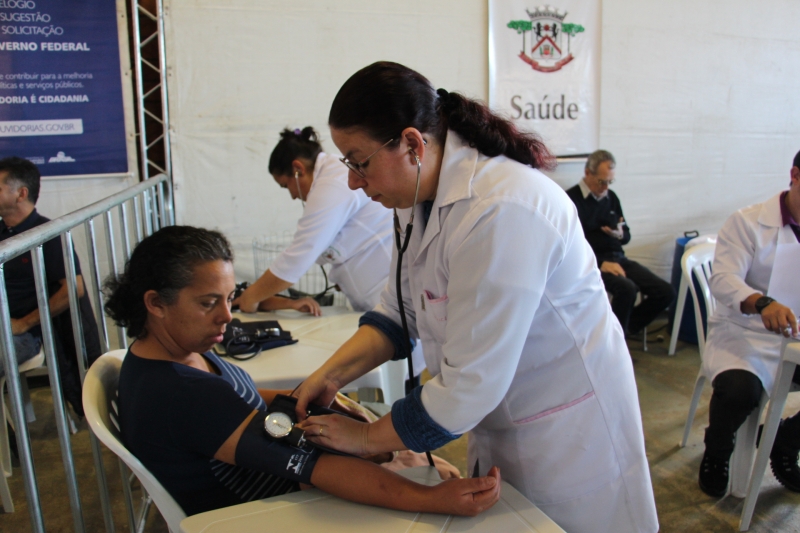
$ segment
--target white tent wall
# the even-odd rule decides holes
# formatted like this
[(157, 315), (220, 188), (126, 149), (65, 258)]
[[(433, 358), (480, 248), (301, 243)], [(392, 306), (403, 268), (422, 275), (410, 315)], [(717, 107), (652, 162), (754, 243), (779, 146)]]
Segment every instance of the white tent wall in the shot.
[(221, 229), (232, 241), (237, 255), (237, 277), (254, 278), (251, 244), (253, 237), (272, 232), (293, 231), (301, 212), (300, 201), (292, 202), (288, 193), (277, 186), (267, 171), (268, 158), (283, 128), (313, 125), (321, 135), (325, 151), (335, 151), (326, 125), (330, 104), (342, 83), (358, 69), (381, 58), (398, 61), (426, 73), (438, 86), (455, 87), (474, 97), (487, 97), (487, 7), (485, 2), (451, 0), (430, 2), (416, 0), (402, 3), (382, 0), (293, 1), (259, 0), (170, 0), (166, 28), (176, 212), (178, 222)]
[(785, 0), (750, 2), (743, 0), (674, 0), (670, 2), (605, 0), (603, 4), (602, 68), (600, 145), (616, 154), (618, 182), (613, 186), (621, 199), (625, 214), (632, 228), (632, 239), (626, 253), (667, 277), (676, 238), (686, 230), (715, 233), (730, 214), (741, 207), (767, 199), (788, 185), (792, 159), (800, 148), (800, 107), (796, 93), (800, 80), (800, 2)]
[[(267, 174), (267, 161), (282, 128), (312, 125), (322, 134), (324, 149), (335, 152), (325, 123), (331, 102), (341, 84), (356, 70), (376, 60), (396, 60), (420, 71), (437, 86), (487, 99), (487, 4), (485, 0), (392, 1), (378, 0), (296, 1), (262, 0), (167, 0), (166, 35), (177, 222), (216, 228), (230, 236), (238, 256), (237, 276), (253, 279), (252, 238), (270, 232), (292, 231), (302, 209)], [(800, 35), (796, 30), (800, 4), (792, 0), (641, 1), (605, 0), (602, 4), (602, 44), (600, 145), (617, 156), (617, 190), (634, 234), (628, 254), (667, 277), (675, 238), (685, 230), (716, 231), (728, 214), (745, 205), (765, 199), (787, 185), (791, 158), (800, 146), (800, 109), (792, 99), (800, 76)], [(566, 188), (582, 176), (582, 164), (562, 165), (552, 177)]]

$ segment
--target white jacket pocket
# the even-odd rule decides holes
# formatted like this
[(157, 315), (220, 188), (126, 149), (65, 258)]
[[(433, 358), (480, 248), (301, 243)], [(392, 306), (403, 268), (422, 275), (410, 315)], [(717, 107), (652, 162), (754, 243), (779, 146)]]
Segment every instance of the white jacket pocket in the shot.
[(420, 294), (421, 302), (421, 308), (425, 317), (424, 322), (432, 338), (442, 345), (446, 339), (447, 311), (448, 298), (446, 295), (439, 297), (435, 297), (431, 292), (427, 290)]

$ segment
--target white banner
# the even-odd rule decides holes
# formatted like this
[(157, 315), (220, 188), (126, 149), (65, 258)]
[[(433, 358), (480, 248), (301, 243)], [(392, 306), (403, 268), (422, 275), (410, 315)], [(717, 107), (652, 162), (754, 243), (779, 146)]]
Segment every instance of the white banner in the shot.
[(539, 133), (553, 153), (560, 156), (590, 153), (598, 148), (599, 114), (600, 0), (551, 0), (554, 5), (536, 6), (529, 0), (489, 0), (489, 100), (491, 108), (512, 118), (521, 130)]

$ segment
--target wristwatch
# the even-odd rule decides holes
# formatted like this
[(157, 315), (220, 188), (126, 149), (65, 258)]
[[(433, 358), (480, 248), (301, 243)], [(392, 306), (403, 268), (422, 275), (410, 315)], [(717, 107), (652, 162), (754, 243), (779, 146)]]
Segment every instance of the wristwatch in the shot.
[(761, 314), (764, 309), (769, 305), (775, 301), (773, 298), (766, 296), (760, 296), (756, 301), (754, 305), (755, 309), (758, 314)]
[(264, 421), (264, 427), (267, 434), (274, 439), (285, 439), (288, 444), (300, 448), (304, 447), (306, 443), (305, 432), (301, 429), (296, 427), (291, 417), (286, 413), (278, 411), (274, 411), (269, 413)]

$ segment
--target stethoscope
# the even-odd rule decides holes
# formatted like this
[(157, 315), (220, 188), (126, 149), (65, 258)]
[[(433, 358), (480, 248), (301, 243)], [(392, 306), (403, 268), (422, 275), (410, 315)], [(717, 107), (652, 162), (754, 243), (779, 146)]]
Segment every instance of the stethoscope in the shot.
[(300, 189), (299, 178), (299, 173), (297, 170), (294, 175), (294, 177), (296, 182), (296, 186), (298, 194), (299, 199), (300, 198), (303, 209), (305, 206), (305, 201), (302, 194), (302, 190)]
[[(407, 249), (413, 229), (413, 224), (417, 202), (420, 184), (421, 166), (421, 162), (418, 155), (410, 148), (409, 151), (414, 157), (417, 167), (417, 173), (415, 194), (410, 217), (405, 230), (405, 238), (401, 240), (400, 224), (396, 207), (394, 210), (394, 221), (395, 241), (398, 254), (396, 273), (396, 285), (397, 301), (401, 319), (408, 356), (407, 360), (408, 364), (409, 383), (413, 382), (414, 376), (413, 360), (411, 354), (412, 350), (409, 330), (403, 301), (401, 277), (403, 255)], [(435, 467), (430, 451), (425, 451), (426, 455), (430, 465)], [(406, 390), (407, 395), (410, 391), (410, 386)]]

